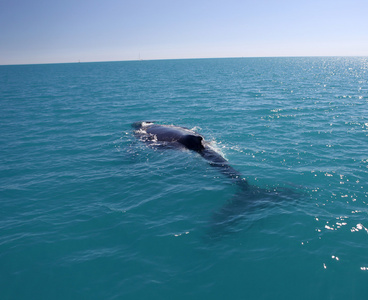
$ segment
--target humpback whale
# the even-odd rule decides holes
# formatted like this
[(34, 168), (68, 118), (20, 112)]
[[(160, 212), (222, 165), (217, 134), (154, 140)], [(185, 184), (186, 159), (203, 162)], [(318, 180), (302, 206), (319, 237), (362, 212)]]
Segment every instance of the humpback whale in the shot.
[(203, 136), (192, 130), (184, 127), (180, 127), (172, 125), (162, 125), (151, 122), (137, 122), (132, 124), (132, 127), (135, 128), (135, 132), (138, 137), (146, 142), (153, 144), (154, 143), (160, 143), (160, 146), (171, 148), (175, 147), (179, 148), (182, 147), (196, 152), (209, 162), (210, 165), (218, 169), (222, 173), (244, 189), (248, 187), (247, 181), (243, 178), (239, 172), (229, 165), (228, 161), (223, 156), (212, 149), (207, 141), (203, 137)]
[(217, 169), (237, 186), (238, 190), (221, 208), (213, 213), (208, 234), (212, 239), (220, 237), (227, 233), (233, 232), (236, 224), (243, 218), (253, 209), (263, 207), (275, 202), (275, 200), (292, 200), (296, 198), (298, 194), (291, 190), (282, 188), (264, 189), (253, 185), (249, 185), (247, 180), (236, 170), (232, 167), (224, 157), (213, 149), (203, 136), (192, 130), (187, 128), (170, 125), (163, 125), (148, 121), (146, 122), (136, 122), (132, 124), (136, 137), (149, 144), (156, 147), (171, 148), (184, 148), (196, 152), (206, 160), (209, 164)]

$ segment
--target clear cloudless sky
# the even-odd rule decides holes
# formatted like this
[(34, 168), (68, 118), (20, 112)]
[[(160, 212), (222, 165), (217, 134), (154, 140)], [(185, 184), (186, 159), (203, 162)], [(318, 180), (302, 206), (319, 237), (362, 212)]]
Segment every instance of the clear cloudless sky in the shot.
[(368, 0), (187, 0), (0, 0), (0, 64), (15, 64), (102, 61), (135, 60), (140, 57), (145, 60), (155, 59), (219, 57), (304, 56), (368, 56)]

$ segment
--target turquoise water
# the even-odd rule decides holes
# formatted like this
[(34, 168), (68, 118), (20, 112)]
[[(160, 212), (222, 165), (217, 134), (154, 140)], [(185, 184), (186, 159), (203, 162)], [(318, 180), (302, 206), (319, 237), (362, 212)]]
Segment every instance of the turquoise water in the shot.
[[(0, 66), (0, 199), (0, 299), (364, 299), (368, 292), (368, 136), (368, 58), (253, 58), (182, 60), (7, 66)], [(156, 149), (150, 148), (133, 136), (131, 122), (149, 120), (191, 128), (202, 134), (254, 187), (286, 195), (270, 197), (243, 193), (229, 180), (194, 152)], [(231, 206), (231, 213), (223, 216), (224, 226), (216, 226), (216, 215)]]

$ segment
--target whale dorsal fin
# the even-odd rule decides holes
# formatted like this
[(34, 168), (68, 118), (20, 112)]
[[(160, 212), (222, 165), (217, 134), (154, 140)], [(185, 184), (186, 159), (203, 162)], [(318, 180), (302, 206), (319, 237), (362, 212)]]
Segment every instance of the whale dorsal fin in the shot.
[(204, 149), (204, 147), (202, 143), (203, 139), (203, 137), (199, 135), (185, 135), (179, 139), (178, 142), (179, 142), (185, 146), (187, 148), (191, 150), (198, 151), (200, 151)]

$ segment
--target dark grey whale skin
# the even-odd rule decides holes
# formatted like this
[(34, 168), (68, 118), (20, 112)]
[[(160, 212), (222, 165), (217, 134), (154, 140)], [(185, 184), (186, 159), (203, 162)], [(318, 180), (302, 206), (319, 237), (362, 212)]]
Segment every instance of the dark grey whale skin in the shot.
[(208, 144), (201, 135), (192, 130), (182, 127), (171, 125), (162, 125), (151, 122), (137, 122), (132, 124), (132, 126), (136, 131), (136, 135), (146, 142), (154, 141), (164, 143), (165, 146), (171, 147), (180, 146), (196, 152), (209, 162), (209, 164), (219, 170), (223, 174), (233, 180), (237, 184), (241, 185), (243, 189), (248, 187), (247, 181), (241, 177), (241, 174), (232, 167), (231, 167), (226, 159), (208, 146)]

